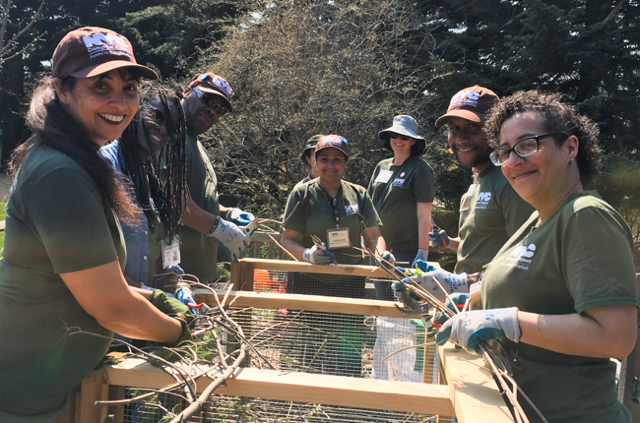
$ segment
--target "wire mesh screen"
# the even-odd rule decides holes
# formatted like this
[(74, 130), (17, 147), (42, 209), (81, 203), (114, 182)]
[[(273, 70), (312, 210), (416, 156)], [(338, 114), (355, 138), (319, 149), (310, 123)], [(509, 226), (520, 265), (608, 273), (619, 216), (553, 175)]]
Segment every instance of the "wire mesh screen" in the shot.
[[(215, 395), (207, 403), (203, 411), (187, 421), (192, 423), (237, 422), (247, 422), (266, 423), (270, 422), (311, 423), (329, 422), (336, 423), (428, 423), (437, 421), (436, 416), (420, 414), (346, 407), (287, 401), (270, 400), (241, 397), (232, 397)], [(137, 405), (132, 404), (126, 406), (121, 419), (116, 419), (114, 414), (109, 415), (112, 423), (153, 423), (170, 420), (166, 417), (166, 410), (175, 413), (181, 412), (183, 405), (180, 399), (173, 397), (154, 398), (155, 404)], [(127, 388), (126, 395), (140, 392), (132, 388)]]
[[(437, 383), (437, 365), (434, 346), (413, 347), (432, 341), (429, 322), (416, 319), (352, 315), (348, 314), (279, 309), (255, 309), (249, 310), (236, 310), (233, 318), (243, 327), (259, 354), (252, 354), (251, 367), (368, 378), (397, 381)], [(362, 277), (336, 275), (297, 273), (256, 269), (254, 273), (254, 290), (258, 292), (274, 292), (362, 298), (367, 281)]]

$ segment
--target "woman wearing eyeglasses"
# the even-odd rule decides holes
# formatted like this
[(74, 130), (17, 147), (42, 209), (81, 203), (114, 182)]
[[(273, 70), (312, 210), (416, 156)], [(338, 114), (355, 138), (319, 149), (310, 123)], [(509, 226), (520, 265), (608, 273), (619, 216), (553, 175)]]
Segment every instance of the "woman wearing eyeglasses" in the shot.
[[(394, 157), (381, 161), (375, 168), (368, 187), (368, 192), (383, 223), (381, 232), (387, 244), (387, 249), (392, 252), (398, 261), (407, 262), (413, 267), (417, 259), (427, 260), (428, 254), (431, 210), (435, 189), (434, 176), (431, 167), (419, 157), (424, 153), (426, 144), (424, 139), (416, 134), (417, 122), (410, 116), (400, 115), (394, 117), (392, 126), (380, 132), (379, 137), (384, 147), (393, 152)], [(395, 300), (389, 283), (375, 282), (376, 295), (379, 300)]]
[[(537, 210), (526, 223), (508, 240), (489, 265), (482, 279), (482, 309), (459, 314), (442, 325), (437, 341), (443, 344), (448, 338), (473, 352), (479, 339), (488, 340), (512, 359), (515, 380), (549, 422), (631, 422), (630, 414), (617, 399), (614, 364), (608, 358), (624, 359), (631, 351), (636, 341), (638, 299), (630, 229), (619, 214), (593, 191), (585, 191), (584, 184), (597, 173), (601, 155), (597, 140), (598, 130), (593, 122), (559, 100), (559, 96), (532, 91), (517, 93), (502, 100), (485, 123), (485, 129), (495, 149), (490, 156), (494, 164), (499, 166), (517, 193)], [(522, 398), (521, 403), (531, 422), (542, 421)]]

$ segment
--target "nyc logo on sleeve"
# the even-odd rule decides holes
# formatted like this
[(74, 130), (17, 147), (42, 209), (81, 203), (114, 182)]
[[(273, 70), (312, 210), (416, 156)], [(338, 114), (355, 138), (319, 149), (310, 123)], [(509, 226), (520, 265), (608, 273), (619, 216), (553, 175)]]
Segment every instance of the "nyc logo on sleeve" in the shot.
[(487, 206), (491, 199), (491, 192), (479, 192), (477, 198), (475, 208), (478, 209), (486, 209)]

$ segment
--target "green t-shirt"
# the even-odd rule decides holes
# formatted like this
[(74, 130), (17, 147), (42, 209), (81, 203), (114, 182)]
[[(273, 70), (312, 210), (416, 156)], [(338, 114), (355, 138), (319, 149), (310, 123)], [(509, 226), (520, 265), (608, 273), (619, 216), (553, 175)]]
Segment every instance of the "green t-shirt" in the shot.
[[(0, 269), (0, 410), (16, 414), (33, 415), (53, 410), (62, 406), (69, 391), (81, 382), (100, 361), (108, 349), (112, 334), (82, 309), (58, 274), (88, 269), (118, 260), (123, 269), (126, 258), (124, 243), (116, 217), (104, 202), (96, 186), (86, 171), (76, 162), (64, 154), (44, 146), (38, 146), (28, 153), (22, 164), (7, 203), (6, 229)], [(80, 334), (69, 335), (66, 328), (74, 328), (103, 337)]]
[[(311, 238), (312, 234), (317, 236), (328, 245), (327, 240), (327, 230), (336, 228), (336, 223), (334, 219), (334, 209), (331, 205), (332, 200), (321, 187), (318, 177), (310, 182), (304, 184), (293, 190), (288, 200), (285, 212), (285, 219), (284, 228), (302, 233), (300, 243), (304, 248), (311, 248), (314, 244)], [(332, 249), (339, 264), (364, 264), (364, 257), (361, 252), (352, 247), (360, 248), (360, 239), (362, 231), (361, 221), (368, 227), (381, 226), (381, 222), (368, 194), (364, 188), (343, 180), (342, 185), (343, 189), (337, 193), (335, 210), (339, 216), (339, 228), (349, 228), (349, 237), (352, 248)]]
[(474, 190), (470, 199), (468, 215), (460, 229), (460, 242), (457, 252), (457, 262), (454, 273), (472, 273), (481, 271), (483, 266), (489, 263), (501, 247), (530, 216), (534, 209), (517, 194), (505, 178), (500, 168), (492, 165), (479, 174), (479, 181)]
[[(536, 211), (531, 217), (502, 248), (488, 267), (483, 278), (482, 287), (483, 308), (517, 307), (523, 311), (548, 315), (559, 315), (581, 313), (592, 308), (605, 306), (638, 305), (636, 277), (633, 263), (631, 233), (623, 218), (610, 206), (592, 193), (585, 192), (567, 202), (542, 224)], [(519, 385), (550, 422), (631, 422), (630, 414), (617, 400), (615, 381), (615, 365), (608, 359), (566, 355), (525, 344), (501, 339), (510, 356), (516, 359), (513, 364), (514, 376)], [(537, 421), (532, 410), (526, 411), (532, 422)]]
[[(187, 174), (187, 183), (191, 197), (196, 204), (204, 210), (217, 216), (219, 215), (219, 207), (217, 187), (217, 178), (212, 165), (203, 146), (192, 134), (188, 132), (186, 144)], [(216, 277), (218, 247), (213, 238), (186, 226), (181, 227), (181, 261), (180, 265), (186, 273), (195, 275), (202, 281), (214, 281)]]
[(376, 166), (368, 187), (368, 193), (383, 223), (381, 231), (386, 243), (387, 249), (396, 254), (415, 254), (419, 247), (419, 242), (417, 208), (417, 202), (433, 203), (435, 188), (434, 175), (430, 166), (418, 156), (411, 155), (401, 166), (393, 165), (393, 158), (383, 160)]

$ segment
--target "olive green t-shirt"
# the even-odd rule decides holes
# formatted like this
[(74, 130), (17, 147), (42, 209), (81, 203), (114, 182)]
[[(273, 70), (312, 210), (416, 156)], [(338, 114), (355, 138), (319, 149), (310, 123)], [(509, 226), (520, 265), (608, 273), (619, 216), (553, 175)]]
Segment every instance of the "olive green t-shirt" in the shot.
[[(502, 248), (488, 267), (483, 278), (482, 287), (483, 308), (517, 307), (522, 311), (548, 315), (559, 315), (582, 313), (586, 310), (604, 306), (638, 305), (636, 279), (632, 253), (632, 240), (629, 228), (620, 215), (609, 205), (597, 197), (595, 192), (584, 192), (566, 203), (542, 224), (536, 211), (531, 217)], [(615, 366), (609, 359), (574, 356), (563, 354), (525, 344), (502, 339), (502, 343), (515, 361), (512, 365), (517, 383), (550, 422), (578, 422), (582, 423), (631, 422), (628, 411), (618, 402), (615, 383)], [(523, 402), (521, 402), (532, 422), (539, 421)]]
[(457, 262), (454, 273), (472, 273), (481, 271), (482, 267), (490, 262), (501, 247), (530, 216), (534, 209), (519, 196), (504, 177), (500, 168), (492, 165), (479, 174), (479, 181), (470, 198), (468, 214), (459, 232), (461, 240), (457, 252)]
[[(310, 235), (317, 235), (327, 246), (327, 229), (336, 230), (336, 222), (334, 218), (334, 209), (331, 204), (333, 199), (321, 188), (318, 177), (310, 182), (304, 184), (293, 190), (288, 200), (285, 212), (285, 219), (284, 228), (301, 233), (300, 245), (307, 249), (314, 245)], [(368, 227), (378, 226), (382, 224), (368, 194), (363, 187), (346, 181), (342, 181), (342, 190), (337, 193), (335, 210), (339, 218), (339, 228), (349, 228), (350, 248), (332, 249), (339, 264), (364, 264), (364, 257), (361, 252), (352, 247), (360, 248), (360, 239), (362, 231), (361, 221)]]
[[(214, 215), (219, 216), (219, 207), (216, 174), (204, 148), (194, 135), (188, 132), (186, 143), (187, 175), (187, 183), (191, 197), (200, 208)], [(186, 226), (181, 227), (181, 261), (180, 265), (186, 273), (195, 275), (202, 281), (214, 281), (216, 277), (218, 247), (213, 238)]]
[[(96, 186), (86, 171), (76, 162), (64, 154), (44, 146), (36, 146), (24, 159), (8, 200), (4, 246), (0, 266), (0, 410), (13, 414), (34, 415), (62, 407), (68, 392), (82, 381), (100, 361), (108, 349), (113, 334), (82, 309), (58, 274), (88, 269), (118, 260), (123, 269), (126, 258), (124, 244), (116, 217), (104, 202)], [(74, 332), (81, 330), (101, 337), (78, 333), (71, 335), (67, 330)]]
[(418, 156), (411, 155), (402, 165), (393, 165), (393, 158), (383, 160), (376, 166), (368, 187), (368, 193), (383, 223), (381, 231), (386, 243), (387, 249), (396, 254), (415, 254), (419, 247), (417, 203), (421, 202), (428, 203), (433, 202), (435, 189), (434, 175), (430, 166)]

